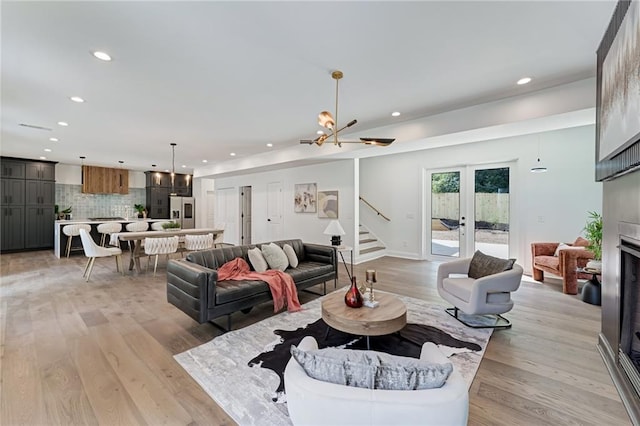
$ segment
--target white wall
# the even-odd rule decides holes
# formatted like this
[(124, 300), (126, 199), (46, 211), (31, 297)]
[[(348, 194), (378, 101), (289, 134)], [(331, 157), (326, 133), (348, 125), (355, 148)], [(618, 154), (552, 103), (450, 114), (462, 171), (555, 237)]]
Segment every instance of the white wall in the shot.
[[(56, 183), (61, 184), (66, 184), (81, 185), (82, 173), (81, 166), (59, 163), (55, 166), (56, 178)], [(129, 170), (129, 188), (145, 188), (146, 182), (144, 172)]]
[[(339, 215), (338, 219), (347, 233), (343, 238), (344, 244), (353, 245), (356, 233), (354, 217), (354, 199), (356, 195), (354, 191), (354, 160), (341, 160), (335, 162), (232, 177), (215, 179), (215, 189), (235, 188), (236, 200), (235, 204), (239, 206), (239, 187), (244, 186), (252, 186), (252, 240), (255, 244), (268, 241), (267, 220), (267, 183), (282, 181), (283, 197), (283, 221), (284, 239), (297, 238), (309, 243), (330, 244), (330, 237), (322, 234), (330, 220), (318, 218), (317, 213), (294, 213), (294, 185), (300, 183), (317, 183), (317, 190), (337, 190), (339, 194)], [(225, 235), (225, 242), (237, 243), (238, 235)], [(237, 218), (235, 229), (239, 229), (239, 218)]]
[[(360, 159), (360, 194), (390, 218), (391, 222), (383, 221), (370, 212), (368, 208), (361, 207), (361, 223), (370, 228), (384, 243), (391, 254), (413, 258), (425, 258), (422, 249), (422, 235), (426, 232), (421, 221), (424, 210), (423, 175), (425, 169), (447, 168), (455, 166), (516, 161), (512, 176), (512, 233), (515, 243), (511, 248), (511, 255), (529, 271), (531, 266), (530, 243), (534, 241), (558, 241), (571, 242), (580, 234), (587, 218), (587, 211), (594, 210), (601, 212), (602, 200), (602, 184), (594, 182), (595, 132), (593, 125), (468, 144), (365, 159)], [(542, 162), (548, 167), (548, 173), (534, 174), (529, 170), (538, 157), (538, 143)]]

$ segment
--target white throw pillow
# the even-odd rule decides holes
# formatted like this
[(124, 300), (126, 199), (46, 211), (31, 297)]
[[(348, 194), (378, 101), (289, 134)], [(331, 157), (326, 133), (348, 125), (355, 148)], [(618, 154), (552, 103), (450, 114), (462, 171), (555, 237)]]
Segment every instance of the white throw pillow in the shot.
[(253, 268), (257, 272), (264, 272), (268, 269), (268, 265), (263, 255), (261, 250), (257, 247), (253, 249), (248, 250), (248, 254), (249, 260)]
[(290, 244), (285, 244), (283, 247), (283, 251), (284, 251), (288, 259), (289, 264), (292, 268), (296, 268), (298, 266), (299, 262), (295, 251)]
[(564, 243), (560, 243), (557, 248), (555, 252), (554, 251), (554, 256), (559, 256), (560, 249), (561, 250), (568, 249), (579, 250), (583, 250), (586, 248), (582, 246), (571, 246)]
[(291, 350), (292, 355), (310, 377), (332, 383), (350, 386), (373, 389), (400, 390), (412, 390), (438, 388), (443, 386), (453, 369), (451, 362), (442, 364), (429, 362), (413, 358), (392, 355), (374, 351), (367, 351), (331, 348), (326, 348), (317, 350), (303, 351), (292, 345)]
[(262, 245), (262, 253), (265, 259), (268, 264), (270, 269), (273, 269), (283, 271), (289, 266), (289, 262), (287, 256), (281, 247), (274, 243), (271, 243), (267, 245)]

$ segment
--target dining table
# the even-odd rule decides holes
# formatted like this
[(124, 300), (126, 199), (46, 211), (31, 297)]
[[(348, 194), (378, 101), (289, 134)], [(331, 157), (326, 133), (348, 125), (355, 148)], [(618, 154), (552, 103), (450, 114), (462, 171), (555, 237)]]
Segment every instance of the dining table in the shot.
[(120, 242), (128, 242), (130, 255), (129, 270), (131, 271), (135, 270), (140, 273), (142, 270), (140, 263), (140, 258), (143, 254), (143, 242), (145, 238), (152, 238), (171, 237), (176, 236), (183, 237), (187, 235), (200, 235), (213, 234), (215, 240), (216, 236), (223, 233), (224, 229), (204, 228), (195, 228), (191, 229), (170, 229), (155, 231), (125, 232), (119, 232), (111, 234), (110, 239), (110, 245), (120, 247)]

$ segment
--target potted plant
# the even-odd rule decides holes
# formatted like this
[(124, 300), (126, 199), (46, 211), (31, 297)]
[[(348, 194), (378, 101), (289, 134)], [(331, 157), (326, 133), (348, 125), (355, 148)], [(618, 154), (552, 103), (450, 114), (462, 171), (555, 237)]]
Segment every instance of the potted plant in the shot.
[(180, 223), (179, 223), (175, 221), (169, 221), (171, 222), (162, 223), (162, 225), (161, 225), (164, 230), (175, 230), (180, 229)]
[(135, 209), (138, 213), (138, 218), (146, 218), (146, 210), (144, 205), (140, 204), (134, 204), (134, 207)]
[(602, 217), (599, 213), (595, 212), (589, 212), (588, 220), (584, 228), (585, 236), (589, 243), (588, 249), (594, 254), (594, 259), (587, 264), (587, 268), (601, 270), (602, 250)]

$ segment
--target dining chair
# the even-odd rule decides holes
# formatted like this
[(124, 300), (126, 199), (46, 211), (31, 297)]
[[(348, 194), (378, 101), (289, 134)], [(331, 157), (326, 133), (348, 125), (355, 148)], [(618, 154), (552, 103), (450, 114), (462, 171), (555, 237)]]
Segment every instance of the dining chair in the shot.
[(215, 230), (220, 230), (223, 232), (220, 232), (215, 235), (213, 243), (214, 243), (214, 247), (218, 248), (218, 245), (222, 245), (223, 243), (225, 224), (226, 223), (219, 223), (214, 225)]
[(102, 247), (95, 242), (89, 233), (89, 231), (84, 228), (80, 228), (79, 233), (82, 243), (85, 255), (88, 259), (83, 275), (88, 283), (96, 258), (99, 257), (105, 257), (116, 256), (116, 265), (117, 271), (124, 274), (124, 270), (122, 267), (122, 261), (121, 257), (122, 251), (119, 247)]
[(185, 250), (190, 251), (194, 251), (205, 250), (210, 249), (214, 247), (214, 238), (212, 233), (202, 235), (185, 235), (185, 239), (184, 244)]
[(170, 254), (178, 252), (179, 238), (177, 235), (172, 237), (147, 237), (144, 241), (144, 249), (145, 253), (148, 257), (147, 270), (148, 271), (151, 256), (155, 255), (154, 272), (154, 277), (156, 273), (159, 255), (162, 254), (166, 255), (168, 261)]

